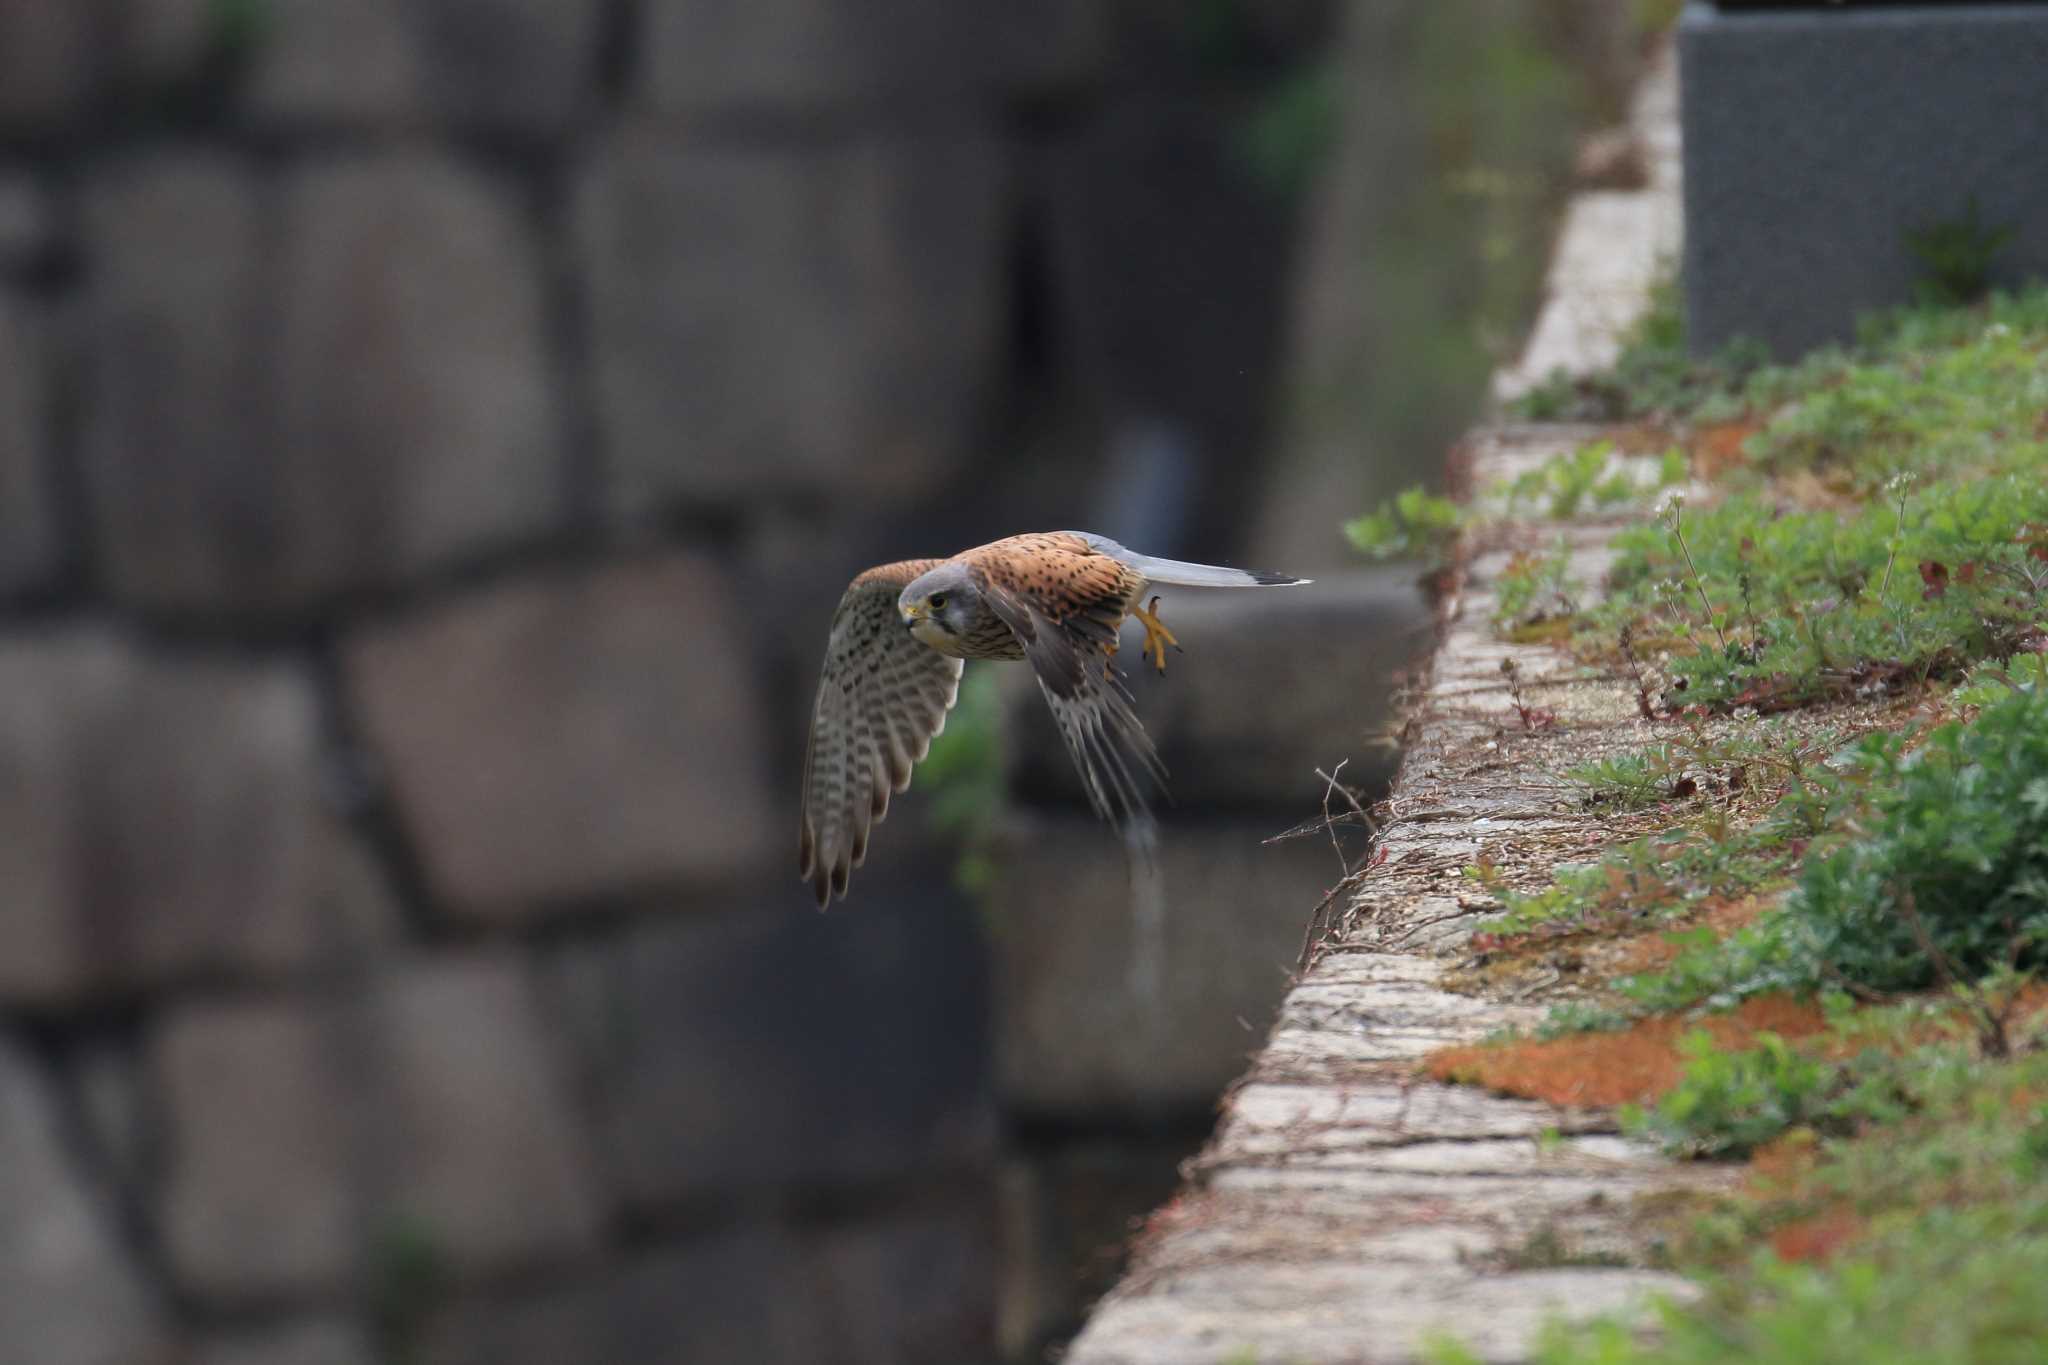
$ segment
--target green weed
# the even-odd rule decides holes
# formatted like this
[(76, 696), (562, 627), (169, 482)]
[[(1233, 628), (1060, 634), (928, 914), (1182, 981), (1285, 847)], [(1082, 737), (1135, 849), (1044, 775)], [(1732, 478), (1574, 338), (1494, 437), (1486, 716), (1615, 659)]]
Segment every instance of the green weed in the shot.
[(1810, 859), (1787, 909), (1803, 930), (1795, 941), (1798, 965), (1816, 976), (1823, 970), (1875, 992), (1926, 989), (1952, 979), (1976, 979), (2003, 965), (2025, 968), (2048, 962), (2048, 690), (2029, 689), (1987, 706), (1970, 722), (1941, 725), (1911, 746), (1896, 736), (1870, 736), (1857, 750), (1868, 779), (1868, 801), (1844, 842)]
[(1791, 509), (1765, 494), (1736, 494), (1711, 507), (1622, 531), (1615, 538), (1609, 597), (1583, 614), (1577, 639), (1596, 652), (1625, 626), (1638, 638), (1669, 641), (1667, 670), (1682, 701), (1777, 708), (1831, 696), (1898, 690), (1913, 682), (1956, 675), (1978, 660), (2008, 656), (2048, 621), (2048, 479), (2014, 473), (1907, 489), (1896, 503), (1870, 504), (1848, 511)]
[(933, 740), (919, 784), (931, 793), (933, 824), (953, 836), (959, 845), (954, 881), (966, 894), (977, 895), (989, 888), (996, 868), (988, 847), (995, 820), (1006, 799), (1002, 737), (1000, 680), (994, 669), (979, 667), (965, 671), (957, 700), (945, 729)]
[(1579, 586), (1570, 572), (1570, 547), (1561, 540), (1546, 551), (1515, 554), (1496, 582), (1493, 621), (1497, 631), (1510, 638), (1548, 621), (1567, 621), (1578, 613)]
[(1372, 512), (1344, 524), (1343, 531), (1356, 548), (1375, 560), (1406, 559), (1419, 560), (1434, 568), (1447, 564), (1469, 519), (1467, 509), (1452, 500), (1432, 494), (1419, 485), (1408, 488)]
[(1917, 288), (1923, 302), (1938, 305), (1956, 305), (1974, 302), (1989, 291), (1991, 267), (1997, 255), (2013, 237), (2015, 229), (2009, 224), (1988, 224), (1982, 220), (1978, 199), (1972, 194), (1963, 213), (1955, 218), (1932, 223), (1906, 233), (1906, 244), (1920, 264), (1922, 275)]
[(1653, 288), (1651, 306), (1626, 335), (1613, 371), (1587, 377), (1555, 372), (1509, 406), (1516, 415), (1534, 421), (1619, 421), (1738, 412), (1750, 377), (1766, 367), (1770, 356), (1760, 344), (1737, 342), (1710, 359), (1695, 360), (1687, 350), (1680, 292), (1675, 280), (1666, 279)]
[(1575, 766), (1565, 772), (1566, 779), (1584, 789), (1586, 803), (1590, 805), (1611, 805), (1625, 810), (1644, 808), (1672, 799), (1679, 784), (1685, 780), (1682, 773), (1675, 776), (1676, 766), (1672, 749), (1667, 745), (1659, 745), (1643, 752), (1605, 757)]
[[(1579, 599), (1546, 583), (1547, 561), (1517, 561), (1505, 578), (1497, 624), (1504, 634), (1525, 639), (1534, 623), (1591, 659), (1608, 660), (1622, 631), (1661, 659), (1666, 705), (1790, 707), (1826, 698), (1890, 692), (1962, 673), (1981, 659), (2006, 657), (2048, 628), (2048, 321), (2048, 288), (1992, 298), (1976, 310), (1905, 310), (1870, 322), (1857, 348), (1829, 350), (1792, 366), (1753, 368), (1718, 392), (1768, 416), (1747, 439), (1727, 495), (1691, 509), (1673, 494), (1661, 514), (1618, 533), (1607, 597), (1560, 624)], [(1523, 474), (1505, 488), (1511, 509), (1534, 503), (1557, 516), (1647, 490), (1619, 486), (1597, 444)], [(1643, 347), (1678, 344), (1659, 313), (1645, 325)], [(1659, 488), (1683, 475), (1682, 462), (1668, 462)]]
[[(1697, 800), (1689, 815), (1668, 829), (1622, 843), (1591, 864), (1559, 869), (1551, 886), (1533, 894), (1493, 888), (1505, 907), (1504, 915), (1479, 927), (1481, 934), (1564, 933), (1681, 918), (1708, 900), (1740, 898), (1787, 881), (1811, 837), (1826, 827), (1835, 804), (1843, 798), (1845, 779), (1826, 758), (1845, 743), (1842, 732), (1828, 727), (1807, 734), (1760, 718), (1734, 733), (1714, 734), (1696, 726), (1636, 752), (1608, 756), (1567, 770), (1566, 779), (1584, 788), (1588, 800), (1635, 809), (1668, 801)], [(1775, 793), (1775, 802), (1762, 818), (1740, 823), (1729, 814), (1728, 801), (1756, 793)]]
[(2014, 293), (1990, 292), (1966, 308), (1931, 300), (1906, 308), (1875, 311), (1859, 320), (1854, 344), (1824, 347), (1792, 363), (1775, 364), (1761, 345), (1737, 340), (1712, 357), (1695, 360), (1686, 349), (1680, 290), (1672, 280), (1654, 288), (1651, 307), (1626, 336), (1614, 369), (1592, 376), (1552, 375), (1510, 406), (1515, 415), (1538, 421), (1627, 421), (1706, 422), (1730, 420), (1750, 411), (1769, 411), (1801, 397), (1825, 392), (1852, 369), (1913, 363), (1933, 351), (1959, 346), (1992, 327), (2038, 338), (2048, 327), (2048, 287), (2038, 286)]
[(1639, 479), (1626, 464), (1619, 463), (1612, 441), (1600, 440), (1552, 457), (1500, 486), (1511, 515), (1530, 505), (1540, 506), (1552, 520), (1570, 520), (1588, 503), (1601, 508), (1613, 508), (1647, 500), (1662, 490), (1683, 482), (1688, 472), (1683, 453), (1673, 448), (1660, 456), (1651, 477)]
[(1982, 708), (1973, 719), (1941, 725), (1916, 738), (1877, 733), (1857, 742), (1834, 782), (1817, 823), (1831, 833), (1806, 855), (1797, 882), (1781, 904), (1725, 940), (1702, 931), (1663, 969), (1616, 981), (1618, 992), (1647, 1010), (1725, 1004), (1767, 990), (1853, 989), (1868, 999), (1941, 986), (1962, 987), (1995, 973), (2032, 970), (2048, 964), (2048, 689), (2028, 686)]
[(1742, 1157), (1798, 1127), (1825, 1134), (1850, 1134), (1866, 1123), (1899, 1120), (1911, 1111), (1902, 1094), (1901, 1061), (1896, 1051), (1874, 1043), (1843, 1058), (1823, 1057), (1814, 1045), (1798, 1046), (1773, 1033), (1761, 1033), (1752, 1047), (1722, 1052), (1705, 1031), (1695, 1031), (1680, 1042), (1687, 1063), (1681, 1084), (1651, 1107), (1624, 1111), (1623, 1126), (1633, 1135), (1657, 1140), (1673, 1155)]
[(1585, 1247), (1576, 1243), (1553, 1223), (1546, 1223), (1531, 1231), (1520, 1244), (1506, 1248), (1487, 1259), (1493, 1268), (1512, 1272), (1566, 1268), (1599, 1268), (1624, 1266), (1630, 1263), (1627, 1257), (1611, 1249)]

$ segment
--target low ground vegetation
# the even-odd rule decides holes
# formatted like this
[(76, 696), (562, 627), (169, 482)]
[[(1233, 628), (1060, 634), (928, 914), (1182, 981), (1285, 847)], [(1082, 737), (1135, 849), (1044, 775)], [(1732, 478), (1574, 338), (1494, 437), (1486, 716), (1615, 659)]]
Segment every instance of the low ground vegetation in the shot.
[[(1555, 1002), (1543, 1029), (1432, 1057), (1436, 1075), (1570, 1105), (1616, 1107), (1626, 1128), (1686, 1158), (1749, 1162), (1743, 1192), (1690, 1211), (1663, 1242), (1669, 1263), (1701, 1278), (1704, 1298), (1666, 1311), (1657, 1334), (1615, 1321), (1555, 1332), (1539, 1357), (1549, 1365), (2035, 1360), (2048, 1332), (2048, 988), (2037, 979), (2048, 966), (2048, 289), (1957, 308), (1918, 308), (1871, 321), (1855, 344), (1779, 367), (1740, 347), (1704, 363), (1686, 358), (1668, 294), (1609, 376), (1547, 383), (1523, 401), (1524, 416), (1626, 423), (1624, 445), (1679, 452), (1649, 477), (1623, 476), (1613, 447), (1580, 450), (1453, 515), (1410, 500), (1441, 538), (1516, 537), (1496, 627), (1510, 639), (1555, 641), (1591, 667), (1632, 681), (1656, 741), (1558, 774), (1580, 802), (1662, 825), (1535, 889), (1515, 890), (1482, 860), (1467, 875), (1502, 911), (1472, 939), (1465, 975), (1477, 989), (1531, 981)], [(1569, 558), (1507, 518), (1628, 511), (1605, 582), (1572, 582)], [(1353, 536), (1369, 551), (1382, 524), (1369, 520)]]

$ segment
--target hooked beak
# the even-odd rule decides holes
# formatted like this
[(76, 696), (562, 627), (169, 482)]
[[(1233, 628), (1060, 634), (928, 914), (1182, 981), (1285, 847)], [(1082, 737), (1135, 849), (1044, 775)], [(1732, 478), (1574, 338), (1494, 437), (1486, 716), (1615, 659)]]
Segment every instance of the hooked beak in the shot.
[(907, 626), (913, 626), (920, 621), (927, 619), (929, 614), (927, 605), (922, 601), (914, 601), (901, 607), (900, 613), (903, 623)]

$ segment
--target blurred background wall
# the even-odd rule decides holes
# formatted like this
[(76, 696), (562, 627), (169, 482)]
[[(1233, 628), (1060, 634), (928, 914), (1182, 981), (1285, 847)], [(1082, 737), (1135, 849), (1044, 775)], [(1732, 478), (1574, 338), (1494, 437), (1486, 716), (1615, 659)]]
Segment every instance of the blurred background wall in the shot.
[(972, 691), (936, 779), (897, 808), (845, 911), (819, 917), (794, 876), (795, 785), (816, 664), (836, 596), (858, 568), (1032, 528), (1084, 525), (1165, 555), (1341, 570), (1338, 520), (1436, 468), (1531, 306), (1574, 132), (1612, 116), (1639, 50), (1634, 6), (1541, 0), (0, 0), (0, 1362), (959, 1362), (1033, 1359), (1073, 1325), (1134, 1217), (1164, 1195), (1283, 986), (1305, 916), (1336, 873), (1327, 845), (1257, 842), (1319, 808), (1314, 767), (1347, 758), (1368, 796), (1388, 761), (1368, 740), (1425, 614), (1401, 576), (1345, 576), (1287, 606), (1174, 601), (1192, 652), (1139, 698), (1178, 773), (1157, 889), (1135, 899), (1117, 846), (1082, 813), (1027, 692)]

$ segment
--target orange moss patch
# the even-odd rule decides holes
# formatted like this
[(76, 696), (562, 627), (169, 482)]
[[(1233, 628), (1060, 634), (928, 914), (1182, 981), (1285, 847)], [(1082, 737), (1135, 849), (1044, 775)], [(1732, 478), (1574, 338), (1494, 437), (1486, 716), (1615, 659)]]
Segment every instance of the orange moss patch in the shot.
[(1660, 455), (1674, 444), (1674, 434), (1668, 426), (1652, 423), (1638, 422), (1612, 431), (1607, 435), (1617, 450), (1624, 454), (1636, 456)]
[(1695, 1019), (1670, 1014), (1642, 1020), (1625, 1030), (1492, 1045), (1471, 1045), (1439, 1050), (1424, 1060), (1427, 1073), (1439, 1080), (1483, 1086), (1494, 1091), (1571, 1107), (1607, 1107), (1652, 1101), (1673, 1089), (1681, 1079), (1684, 1063), (1677, 1041), (1694, 1029), (1705, 1029), (1719, 1048), (1734, 1050), (1750, 1045), (1761, 1032), (1774, 1032), (1790, 1040), (1812, 1036), (1826, 1028), (1820, 1008), (1774, 994), (1752, 998), (1731, 1012)]
[(1770, 1243), (1772, 1250), (1782, 1261), (1825, 1262), (1847, 1245), (1859, 1239), (1867, 1228), (1867, 1221), (1847, 1208), (1836, 1208), (1781, 1226), (1771, 1233)]
[(1694, 429), (1691, 449), (1696, 477), (1708, 482), (1716, 482), (1729, 471), (1746, 465), (1749, 461), (1743, 447), (1749, 437), (1762, 429), (1763, 422), (1746, 417), (1733, 421), (1702, 425)]
[(1814, 1133), (1805, 1129), (1796, 1129), (1754, 1151), (1749, 1164), (1749, 1187), (1753, 1193), (1762, 1195), (1789, 1188), (1814, 1168), (1818, 1153), (1818, 1142)]
[[(1824, 1033), (1828, 1027), (1820, 1007), (1782, 994), (1753, 997), (1730, 1012), (1697, 1018), (1673, 1014), (1646, 1018), (1621, 1031), (1576, 1034), (1553, 1039), (1467, 1045), (1438, 1050), (1424, 1059), (1425, 1071), (1437, 1080), (1482, 1086), (1497, 1092), (1573, 1107), (1606, 1107), (1654, 1101), (1677, 1086), (1685, 1066), (1678, 1041), (1696, 1028), (1707, 1032), (1720, 1050), (1732, 1051), (1751, 1046), (1759, 1033), (1770, 1032), (1794, 1042)], [(1895, 1041), (1899, 1046), (1926, 1043), (1971, 1028), (1967, 1012), (1958, 1004), (1943, 1016), (1907, 1030)], [(2048, 981), (2028, 985), (2010, 1011), (2015, 1025), (2048, 1011)], [(1827, 1040), (1826, 1055), (1844, 1058), (1868, 1043), (1846, 1037)]]

